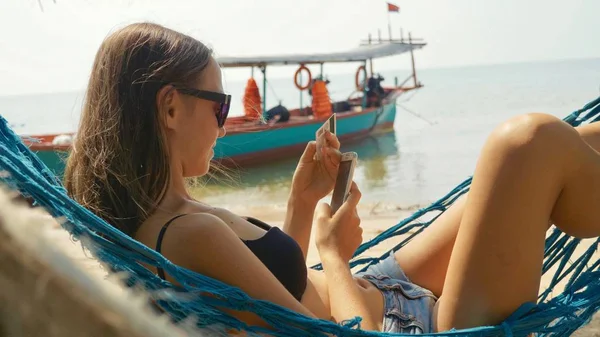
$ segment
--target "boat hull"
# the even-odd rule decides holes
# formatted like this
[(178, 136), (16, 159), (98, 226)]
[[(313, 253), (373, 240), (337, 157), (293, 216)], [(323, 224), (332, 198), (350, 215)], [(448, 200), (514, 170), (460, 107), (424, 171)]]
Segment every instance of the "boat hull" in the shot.
[[(218, 141), (215, 151), (215, 160), (227, 166), (249, 166), (268, 163), (270, 161), (277, 160), (299, 155), (305, 149), (307, 142), (315, 139), (315, 133), (322, 124), (323, 120), (313, 120), (297, 125), (287, 125), (283, 123), (279, 126), (275, 125), (271, 128), (257, 133), (247, 132), (228, 135)], [(336, 133), (341, 142), (357, 141), (369, 135), (374, 134), (393, 131), (393, 127), (396, 114), (396, 103), (390, 103), (378, 108), (368, 110), (364, 112), (348, 112), (337, 114)]]
[[(224, 165), (240, 167), (265, 164), (271, 161), (297, 156), (302, 152), (309, 141), (314, 140), (317, 129), (322, 125), (323, 121), (299, 117), (295, 120), (285, 123), (280, 123), (267, 126), (256, 126), (255, 130), (248, 129), (234, 128), (224, 137), (218, 140), (215, 150), (214, 161)], [(359, 141), (369, 135), (392, 131), (396, 114), (396, 106), (394, 100), (378, 108), (373, 108), (358, 112), (346, 112), (337, 114), (337, 128), (336, 133), (341, 142)], [(51, 136), (42, 136), (42, 143), (29, 143), (31, 149), (58, 177), (63, 175), (70, 145), (51, 145)]]

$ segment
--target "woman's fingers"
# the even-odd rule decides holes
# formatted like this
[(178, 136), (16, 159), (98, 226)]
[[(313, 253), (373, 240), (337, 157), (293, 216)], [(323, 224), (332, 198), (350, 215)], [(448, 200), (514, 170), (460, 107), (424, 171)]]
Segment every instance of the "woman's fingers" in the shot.
[(333, 178), (337, 174), (337, 170), (341, 161), (342, 154), (338, 150), (331, 148), (326, 148), (324, 151), (324, 155), (323, 157), (325, 158), (324, 163), (327, 170)]
[(333, 148), (338, 149), (340, 148), (340, 144), (339, 140), (336, 135), (332, 134), (328, 129), (325, 133), (325, 137), (328, 145)]

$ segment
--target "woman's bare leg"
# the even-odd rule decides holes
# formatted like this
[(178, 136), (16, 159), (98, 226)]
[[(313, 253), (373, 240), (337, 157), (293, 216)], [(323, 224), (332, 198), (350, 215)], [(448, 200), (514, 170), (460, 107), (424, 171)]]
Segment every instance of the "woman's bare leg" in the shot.
[(435, 220), (432, 224), (421, 233), (414, 238), (405, 246), (395, 253), (395, 258), (405, 273), (412, 282), (432, 291), (437, 297), (441, 296), (450, 258), (452, 252), (462, 216), (465, 206), (467, 196), (464, 196), (459, 199), (448, 209)]
[[(459, 199), (421, 234), (417, 236), (404, 247), (395, 253), (396, 259), (409, 278), (414, 282), (430, 290), (437, 296), (441, 296), (450, 258), (465, 207), (467, 194)], [(600, 122), (584, 125), (574, 128), (585, 143), (600, 153)]]
[(462, 328), (499, 323), (523, 303), (536, 300), (540, 279), (545, 235), (550, 218), (567, 234), (582, 237), (597, 236), (600, 232), (600, 212), (600, 156), (580, 138), (577, 132), (569, 125), (553, 117), (539, 114), (532, 114), (512, 119), (494, 131), (484, 146), (460, 222), (460, 226), (451, 255), (441, 296), (436, 306), (436, 328), (441, 331), (453, 328)]

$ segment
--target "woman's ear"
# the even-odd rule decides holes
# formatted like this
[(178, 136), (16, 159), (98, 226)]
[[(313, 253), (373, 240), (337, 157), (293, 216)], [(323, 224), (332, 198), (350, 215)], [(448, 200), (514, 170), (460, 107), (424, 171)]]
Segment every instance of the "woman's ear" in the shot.
[(175, 102), (177, 98), (177, 92), (175, 88), (171, 85), (166, 85), (161, 88), (158, 92), (156, 98), (156, 105), (158, 109), (158, 112), (165, 123), (166, 129), (175, 129), (176, 123), (175, 124), (176, 110), (176, 104)]

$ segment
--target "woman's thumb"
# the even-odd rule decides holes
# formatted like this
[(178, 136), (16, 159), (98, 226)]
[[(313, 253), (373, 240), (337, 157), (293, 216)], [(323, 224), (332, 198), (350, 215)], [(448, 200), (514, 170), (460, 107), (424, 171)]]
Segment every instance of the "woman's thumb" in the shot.
[(312, 162), (317, 150), (316, 142), (314, 141), (310, 141), (307, 145), (304, 152), (301, 157), (300, 160), (301, 163), (307, 163)]
[(329, 220), (331, 217), (331, 213), (332, 211), (330, 205), (326, 203), (322, 202), (323, 203), (319, 203), (315, 211), (316, 219), (319, 220)]

